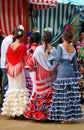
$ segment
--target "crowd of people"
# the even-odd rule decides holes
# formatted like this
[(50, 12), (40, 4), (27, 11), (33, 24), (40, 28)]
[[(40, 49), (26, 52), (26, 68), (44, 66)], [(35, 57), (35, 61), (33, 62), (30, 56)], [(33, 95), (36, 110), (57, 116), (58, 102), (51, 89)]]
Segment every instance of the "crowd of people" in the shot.
[[(4, 81), (2, 93), (2, 101), (1, 114), (13, 118), (18, 118), (16, 119), (22, 118), (45, 121), (46, 120), (51, 120), (56, 121), (62, 123), (69, 123), (69, 124), (74, 120), (78, 120), (83, 118), (83, 113), (82, 108), (80, 102), (80, 95), (78, 87), (78, 83), (79, 81), (82, 77), (81, 73), (79, 71), (77, 59), (76, 50), (72, 44), (74, 36), (73, 35), (71, 26), (69, 24), (66, 28), (65, 26), (64, 32), (62, 36), (62, 43), (59, 43), (57, 47), (54, 47), (50, 44), (52, 40), (52, 29), (50, 28), (45, 29), (42, 38), (39, 32), (32, 32), (27, 33), (27, 43), (26, 45), (24, 44), (22, 39), (24, 35), (24, 28), (22, 25), (18, 25), (13, 31), (11, 35), (6, 36), (2, 42), (1, 47), (1, 68), (3, 75)], [(81, 42), (84, 41), (84, 35)], [(7, 89), (5, 91), (4, 89), (7, 85)], [(78, 49), (78, 43), (77, 45), (77, 51)], [(82, 71), (82, 67), (80, 67), (81, 71)]]

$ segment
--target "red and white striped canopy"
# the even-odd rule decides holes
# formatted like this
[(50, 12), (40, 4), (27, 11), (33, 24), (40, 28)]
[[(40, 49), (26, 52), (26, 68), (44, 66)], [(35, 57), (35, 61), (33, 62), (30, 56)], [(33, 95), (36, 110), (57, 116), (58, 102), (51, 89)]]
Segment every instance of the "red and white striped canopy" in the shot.
[(24, 4), (24, 0), (19, 0), (21, 1), (17, 0), (0, 0), (0, 28), (4, 33), (4, 34), (8, 35), (7, 34), (11, 33), (11, 32), (18, 24), (22, 24), (26, 29), (26, 21), (24, 19), (24, 8), (25, 10)]
[[(26, 1), (33, 4), (33, 8), (35, 9), (39, 9), (48, 8), (51, 6), (56, 6), (56, 0), (0, 0), (0, 28), (6, 35), (10, 33), (14, 28), (15, 27), (17, 26), (15, 25), (22, 24), (26, 29), (26, 17), (25, 15), (27, 14), (24, 15), (25, 6), (24, 3)], [(25, 21), (24, 19), (25, 17)]]
[(57, 3), (56, 0), (26, 0), (30, 3), (33, 4), (33, 8), (34, 10), (38, 9), (42, 9), (51, 7), (56, 6)]
[(31, 3), (41, 5), (48, 5), (55, 6), (57, 4), (56, 0), (28, 0), (30, 4)]

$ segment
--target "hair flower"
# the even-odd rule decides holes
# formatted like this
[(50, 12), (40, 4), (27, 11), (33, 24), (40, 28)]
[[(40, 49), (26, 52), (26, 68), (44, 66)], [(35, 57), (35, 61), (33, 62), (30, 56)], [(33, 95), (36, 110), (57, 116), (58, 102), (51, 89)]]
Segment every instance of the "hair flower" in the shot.
[(70, 29), (71, 30), (72, 30), (72, 26), (70, 25), (66, 25), (64, 29), (65, 31)]
[(18, 31), (18, 35), (21, 35), (23, 33), (20, 31)]
[(51, 27), (48, 27), (43, 29), (45, 30), (43, 31), (47, 32), (51, 32), (52, 34), (52, 30), (53, 31)]
[(24, 29), (23, 25), (19, 25), (18, 27), (19, 29), (24, 31)]

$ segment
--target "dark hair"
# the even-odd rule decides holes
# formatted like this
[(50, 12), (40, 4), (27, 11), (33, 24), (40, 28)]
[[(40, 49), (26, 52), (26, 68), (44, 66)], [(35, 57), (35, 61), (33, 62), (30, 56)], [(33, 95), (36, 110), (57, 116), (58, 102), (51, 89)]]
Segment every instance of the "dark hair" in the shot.
[(82, 34), (80, 33), (84, 33), (84, 30), (83, 30), (79, 32), (79, 36)]
[[(22, 25), (18, 25), (13, 31), (12, 34), (13, 32), (14, 37), (19, 39), (19, 38), (23, 37), (24, 33), (24, 30)], [(22, 27), (22, 28), (21, 29), (21, 27)]]
[(73, 38), (73, 35), (72, 30), (68, 29), (69, 30), (64, 31), (63, 36), (64, 39), (69, 43), (71, 43)]
[(42, 40), (45, 44), (45, 52), (47, 49), (47, 44), (51, 42), (52, 40), (52, 36), (51, 32), (44, 32), (42, 39)]
[(30, 37), (30, 44), (32, 44), (34, 42), (38, 44), (39, 44), (40, 40), (41, 40), (41, 36), (39, 32), (33, 32), (31, 36)]
[(15, 27), (12, 31), (13, 36), (15, 33)]
[(3, 35), (0, 34), (0, 40), (1, 42), (4, 38)]
[(50, 43), (52, 39), (52, 35), (51, 32), (44, 32), (42, 39), (45, 43)]

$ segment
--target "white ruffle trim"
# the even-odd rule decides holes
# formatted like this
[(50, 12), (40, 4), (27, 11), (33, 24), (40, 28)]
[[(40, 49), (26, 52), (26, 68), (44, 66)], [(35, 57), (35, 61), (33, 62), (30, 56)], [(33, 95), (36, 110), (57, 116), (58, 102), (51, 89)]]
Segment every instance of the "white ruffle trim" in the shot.
[(21, 88), (16, 90), (14, 89), (10, 89), (6, 92), (3, 105), (2, 112), (1, 114), (4, 115), (15, 117), (13, 116), (19, 116), (23, 114), (27, 107), (28, 101), (28, 89), (26, 88)]

